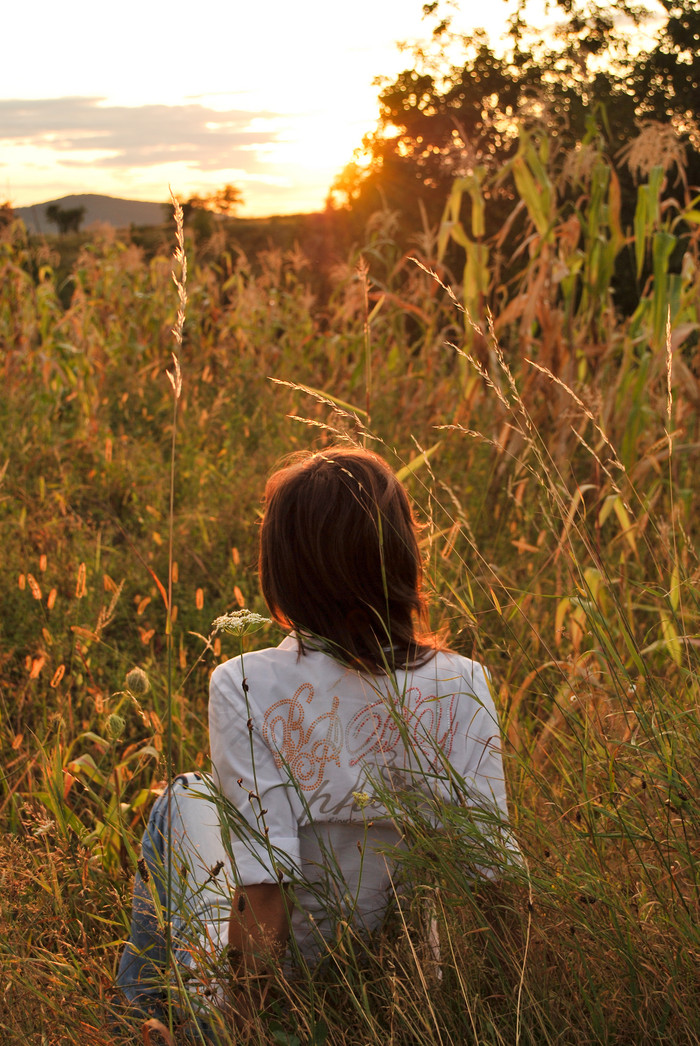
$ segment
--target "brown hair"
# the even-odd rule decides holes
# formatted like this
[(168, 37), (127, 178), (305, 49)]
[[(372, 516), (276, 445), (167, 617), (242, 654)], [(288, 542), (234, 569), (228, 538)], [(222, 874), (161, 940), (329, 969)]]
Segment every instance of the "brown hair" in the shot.
[(265, 490), (265, 512), (261, 528), (259, 569), (262, 591), (272, 616), (283, 626), (295, 628), (303, 654), (305, 636), (322, 643), (336, 659), (374, 671), (389, 670), (403, 663), (421, 663), (433, 655), (433, 647), (418, 630), (426, 609), (422, 595), (422, 563), (417, 539), (418, 527), (405, 490), (381, 457), (364, 450), (337, 447), (294, 460), (271, 475)]

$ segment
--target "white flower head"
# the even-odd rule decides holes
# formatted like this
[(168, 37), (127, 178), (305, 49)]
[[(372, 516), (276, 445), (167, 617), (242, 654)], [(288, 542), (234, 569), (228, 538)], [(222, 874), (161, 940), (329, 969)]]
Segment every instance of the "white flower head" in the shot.
[(262, 626), (271, 623), (269, 619), (247, 609), (241, 609), (216, 618), (212, 624), (212, 634), (223, 632), (241, 637), (259, 630)]

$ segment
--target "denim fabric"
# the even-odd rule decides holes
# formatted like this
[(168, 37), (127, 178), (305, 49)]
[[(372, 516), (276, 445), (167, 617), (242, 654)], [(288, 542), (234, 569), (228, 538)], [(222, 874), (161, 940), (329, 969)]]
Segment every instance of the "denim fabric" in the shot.
[[(187, 846), (189, 825), (199, 813), (200, 826), (210, 805), (202, 794), (194, 793), (195, 804), (188, 792), (203, 781), (200, 775), (192, 773), (177, 777), (170, 788), (154, 802), (142, 841), (142, 862), (135, 876), (130, 934), (121, 957), (116, 982), (129, 1004), (130, 1012), (167, 1021), (168, 995), (166, 938), (163, 924), (167, 914), (168, 840), (168, 808), (170, 804), (171, 866), (171, 946), (179, 980), (192, 978), (195, 966), (193, 958), (202, 936), (202, 929), (212, 917), (221, 921), (231, 905), (227, 874), (213, 889), (206, 884), (207, 868), (201, 862), (195, 869)], [(207, 1010), (207, 1002), (194, 992), (187, 1009)], [(204, 1016), (198, 1022), (204, 1035), (211, 1039), (211, 1027)], [(213, 865), (220, 855), (212, 849)], [(216, 832), (216, 841), (220, 847), (220, 833)]]

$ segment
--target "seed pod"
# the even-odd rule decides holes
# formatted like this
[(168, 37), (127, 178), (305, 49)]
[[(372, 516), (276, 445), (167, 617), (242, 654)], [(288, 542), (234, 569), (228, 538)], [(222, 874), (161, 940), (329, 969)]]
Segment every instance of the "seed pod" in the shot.
[(147, 675), (144, 670), (139, 667), (134, 667), (126, 676), (125, 684), (126, 688), (132, 695), (136, 697), (145, 695), (150, 690), (150, 682)]
[(109, 714), (107, 721), (107, 730), (110, 737), (114, 740), (116, 740), (122, 736), (126, 727), (126, 722), (124, 718), (116, 713)]

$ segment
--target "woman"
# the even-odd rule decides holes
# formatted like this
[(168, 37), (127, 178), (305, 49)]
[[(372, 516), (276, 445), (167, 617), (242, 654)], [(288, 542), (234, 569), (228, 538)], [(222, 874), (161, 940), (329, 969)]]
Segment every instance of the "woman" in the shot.
[(472, 806), (493, 825), (485, 835), (495, 841), (508, 818), (497, 719), (483, 667), (432, 643), (421, 631), (424, 609), (418, 530), (405, 490), (382, 459), (364, 450), (336, 448), (298, 458), (275, 473), (267, 483), (259, 562), (262, 591), (273, 619), (289, 633), (278, 647), (253, 652), (218, 665), (211, 678), (209, 724), (214, 790), (191, 774), (177, 780), (168, 794), (157, 801), (144, 840), (144, 856), (156, 886), (137, 876), (131, 938), (123, 956), (118, 981), (129, 999), (143, 1004), (151, 995), (158, 968), (164, 961), (164, 942), (156, 924), (158, 900), (173, 912), (173, 946), (181, 967), (203, 986), (201, 949), (217, 957), (227, 945), (235, 966), (258, 973), (280, 958), (289, 945), (298, 962), (314, 963), (332, 941), (339, 920), (370, 929), (382, 920), (393, 892), (393, 858), (402, 842), (402, 826), (390, 812), (399, 793), (421, 797), (433, 811), (443, 802)]

